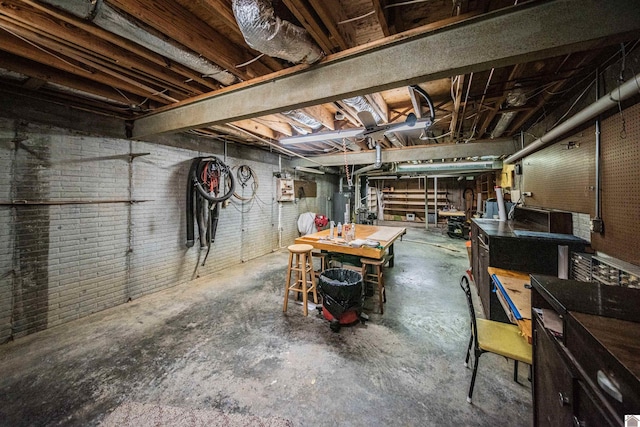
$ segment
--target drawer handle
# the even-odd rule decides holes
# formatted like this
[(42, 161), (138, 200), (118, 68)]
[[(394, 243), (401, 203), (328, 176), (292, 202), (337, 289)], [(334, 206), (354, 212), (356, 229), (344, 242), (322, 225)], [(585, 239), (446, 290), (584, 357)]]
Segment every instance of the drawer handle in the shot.
[(570, 404), (570, 400), (568, 396), (567, 396), (562, 392), (560, 392), (559, 395), (560, 406), (566, 406)]
[(600, 388), (604, 390), (607, 394), (622, 404), (623, 399), (622, 395), (617, 384), (608, 376), (601, 370), (597, 370), (597, 381)]

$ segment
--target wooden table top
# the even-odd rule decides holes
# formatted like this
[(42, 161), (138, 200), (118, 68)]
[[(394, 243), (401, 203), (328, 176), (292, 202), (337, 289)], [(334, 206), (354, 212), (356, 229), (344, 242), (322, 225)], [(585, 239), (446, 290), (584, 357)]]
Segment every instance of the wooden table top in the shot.
[(532, 342), (531, 311), (531, 290), (524, 285), (530, 285), (530, 281), (529, 274), (521, 272), (508, 270), (492, 267), (488, 267), (488, 271), (494, 282), (499, 293), (498, 298), (509, 317), (512, 322), (518, 325), (522, 334), (531, 345)]
[(466, 213), (463, 211), (447, 211), (439, 210), (438, 212), (438, 216), (449, 217), (466, 217)]
[[(295, 244), (310, 244), (315, 248), (332, 252), (341, 253), (376, 259), (382, 259), (387, 248), (393, 244), (395, 240), (406, 233), (406, 228), (398, 227), (379, 226), (360, 224), (356, 224), (356, 239), (365, 240), (365, 239), (374, 240), (380, 242), (380, 246), (376, 248), (365, 246), (357, 247), (351, 246), (342, 238), (338, 239), (337, 236), (332, 240), (328, 239), (330, 229), (323, 230), (312, 234), (299, 237), (295, 239)], [(336, 235), (338, 230), (335, 230)]]

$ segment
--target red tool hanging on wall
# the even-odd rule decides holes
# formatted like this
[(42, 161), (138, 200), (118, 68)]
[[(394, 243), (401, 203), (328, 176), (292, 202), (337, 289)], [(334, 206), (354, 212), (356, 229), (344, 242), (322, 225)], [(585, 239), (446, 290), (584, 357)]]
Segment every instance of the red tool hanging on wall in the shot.
[(186, 208), (187, 234), (186, 247), (193, 247), (195, 242), (194, 227), (194, 222), (198, 224), (198, 229), (201, 249), (206, 247), (207, 251), (202, 266), (206, 262), (211, 246), (214, 241), (218, 222), (221, 203), (228, 199), (233, 195), (235, 188), (235, 181), (230, 167), (215, 157), (199, 157), (193, 159), (189, 172), (186, 199)]

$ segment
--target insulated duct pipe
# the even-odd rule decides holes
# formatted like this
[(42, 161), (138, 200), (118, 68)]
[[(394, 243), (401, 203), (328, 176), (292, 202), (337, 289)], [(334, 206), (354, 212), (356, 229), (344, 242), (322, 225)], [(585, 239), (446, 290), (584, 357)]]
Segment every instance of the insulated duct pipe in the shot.
[(613, 107), (617, 106), (619, 101), (621, 102), (636, 94), (640, 93), (640, 73), (630, 79), (613, 90), (553, 129), (534, 141), (526, 147), (507, 158), (504, 162), (508, 164), (514, 163), (526, 156), (538, 151), (555, 142), (556, 139), (580, 125)]
[[(506, 112), (502, 114), (490, 136), (492, 140), (493, 139), (500, 137), (504, 132), (515, 117), (517, 113), (512, 111), (510, 112)], [(508, 107), (519, 107), (525, 105), (527, 99), (525, 94), (522, 90), (518, 88), (508, 93), (506, 98), (506, 102)]]
[(213, 63), (192, 52), (167, 42), (160, 37), (151, 33), (108, 5), (102, 0), (39, 0), (39, 2), (50, 5), (63, 10), (79, 18), (90, 21), (99, 27), (111, 32), (196, 71), (206, 77), (210, 77), (225, 85), (230, 85), (237, 82), (236, 77)]
[[(323, 125), (318, 121), (314, 118), (303, 112), (299, 110), (292, 110), (290, 111), (283, 111), (281, 114), (297, 122), (314, 130), (320, 129)], [(308, 134), (309, 132), (304, 128), (300, 126), (292, 125), (297, 132), (301, 134)]]
[(370, 112), (373, 116), (376, 122), (376, 123), (380, 123), (382, 120), (378, 113), (374, 109), (366, 99), (362, 96), (355, 96), (357, 97), (347, 98), (342, 100), (345, 104), (355, 109), (357, 112), (366, 111)]
[(271, 0), (233, 0), (232, 5), (234, 15), (245, 40), (250, 47), (272, 57), (280, 58), (295, 63), (314, 63), (322, 58), (323, 52), (312, 40), (306, 30), (276, 16)]

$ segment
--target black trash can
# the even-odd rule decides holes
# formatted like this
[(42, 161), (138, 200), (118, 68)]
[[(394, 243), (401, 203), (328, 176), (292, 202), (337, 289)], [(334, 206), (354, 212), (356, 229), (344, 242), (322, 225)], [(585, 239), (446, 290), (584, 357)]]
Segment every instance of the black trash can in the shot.
[(323, 301), (322, 310), (324, 317), (331, 322), (331, 329), (335, 331), (339, 330), (340, 325), (351, 324), (359, 320), (364, 302), (363, 283), (362, 276), (359, 272), (347, 269), (337, 268), (331, 268), (323, 271), (319, 277), (319, 290), (322, 296)]

